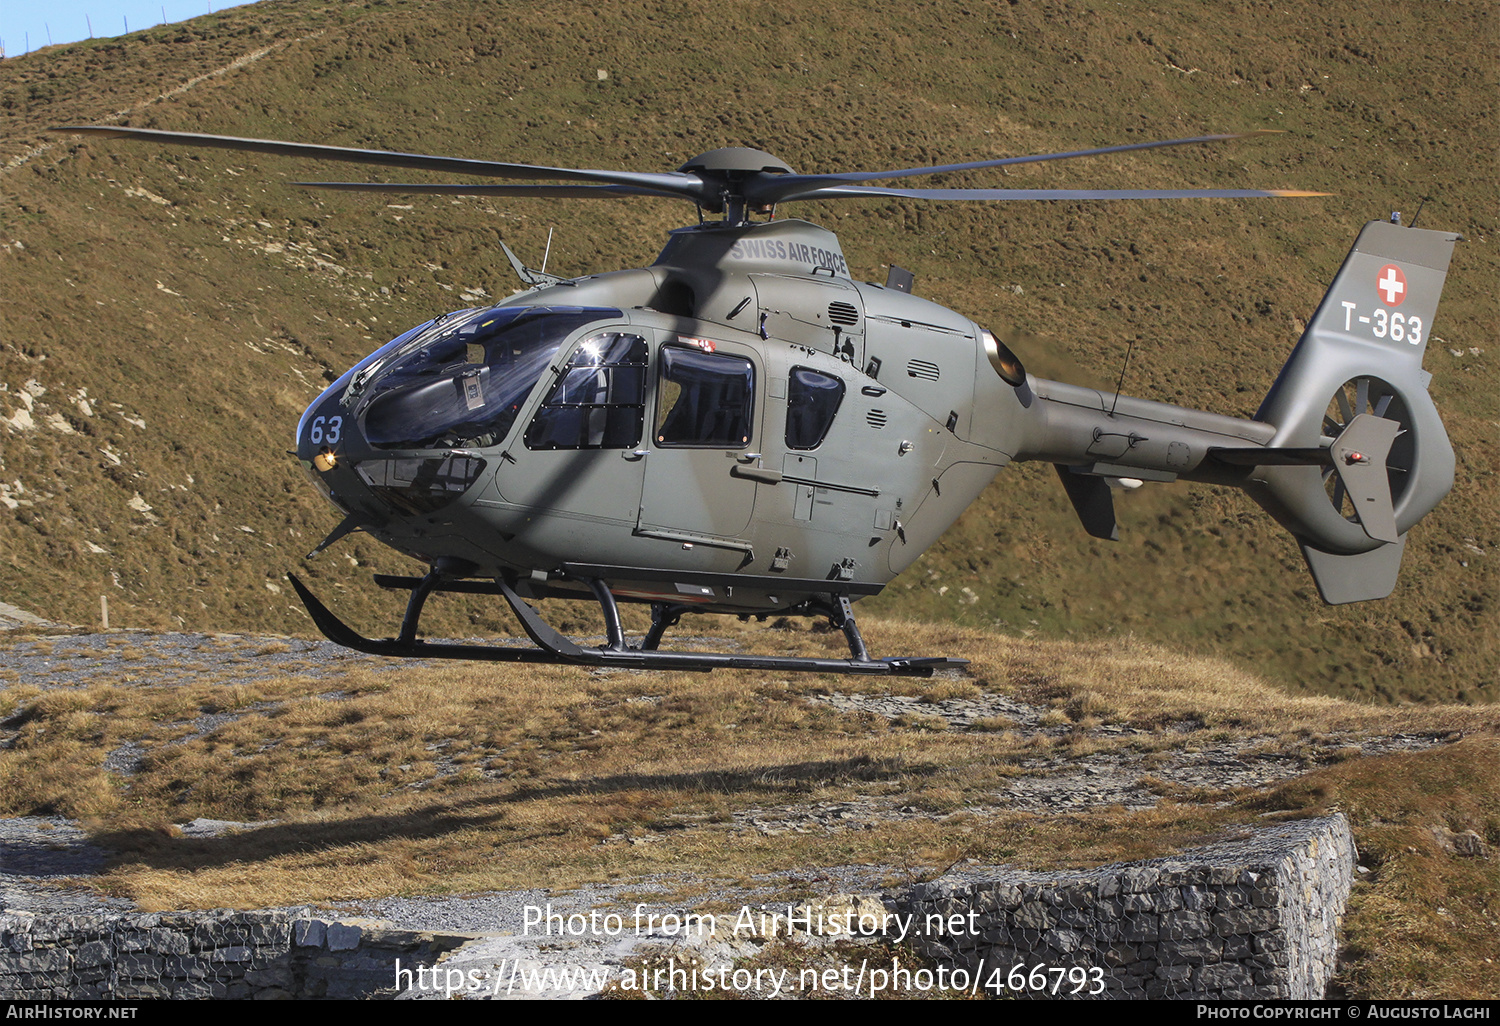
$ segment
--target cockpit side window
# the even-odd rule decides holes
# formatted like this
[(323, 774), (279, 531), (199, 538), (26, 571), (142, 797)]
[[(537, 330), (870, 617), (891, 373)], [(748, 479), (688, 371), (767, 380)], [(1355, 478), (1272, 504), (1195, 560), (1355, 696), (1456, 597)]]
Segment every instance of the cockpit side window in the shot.
[(821, 445), (833, 423), (845, 393), (845, 384), (840, 378), (803, 367), (793, 367), (789, 379), (787, 401), (786, 446), (793, 450), (811, 450)]
[(743, 448), (749, 445), (752, 432), (755, 383), (754, 365), (744, 357), (710, 352), (684, 346), (666, 345), (661, 348), (655, 441), (662, 446), (724, 448)]
[(630, 448), (640, 443), (643, 427), (648, 345), (642, 336), (619, 332), (609, 332), (588, 338), (581, 345), (526, 430), (525, 445), (532, 450)]

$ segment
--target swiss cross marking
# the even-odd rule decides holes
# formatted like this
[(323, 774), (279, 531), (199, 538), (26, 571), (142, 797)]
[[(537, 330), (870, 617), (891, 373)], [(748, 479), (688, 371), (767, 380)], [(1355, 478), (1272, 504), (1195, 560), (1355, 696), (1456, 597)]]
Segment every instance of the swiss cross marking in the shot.
[(1406, 296), (1407, 284), (1405, 276), (1398, 266), (1391, 264), (1387, 264), (1381, 268), (1377, 280), (1377, 288), (1385, 304), (1392, 307), (1401, 305)]

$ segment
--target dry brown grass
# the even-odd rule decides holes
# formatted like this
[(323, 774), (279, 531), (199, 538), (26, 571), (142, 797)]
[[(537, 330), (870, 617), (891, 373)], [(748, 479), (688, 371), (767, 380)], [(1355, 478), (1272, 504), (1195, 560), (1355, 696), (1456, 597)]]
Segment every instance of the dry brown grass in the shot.
[[(1420, 754), (1344, 760), (1278, 788), (1258, 804), (1267, 810), (1344, 811), (1355, 824), (1361, 863), (1370, 871), (1356, 884), (1344, 925), (1343, 975), (1352, 994), (1405, 998), (1496, 998), (1500, 991), (1500, 820), (1500, 738), (1493, 733), (1477, 733), (1452, 744)], [(1488, 848), (1485, 856), (1466, 855), (1444, 848), (1437, 836), (1444, 829), (1475, 832)]]
[[(1177, 657), (1138, 642), (1060, 644), (907, 623), (873, 623), (868, 633), (883, 651), (963, 653), (973, 661), (967, 679), (875, 679), (721, 671), (707, 674), (454, 664), (349, 670), (335, 681), (288, 676), (251, 684), (202, 681), (171, 687), (100, 685), (67, 690), (5, 689), (0, 705), (14, 747), (0, 754), (0, 798), (9, 814), (49, 811), (87, 819), (98, 841), (119, 852), (98, 886), (151, 907), (280, 905), (417, 893), (578, 884), (662, 874), (736, 881), (803, 866), (860, 863), (888, 866), (892, 883), (923, 879), (963, 859), (1044, 867), (1143, 858), (1204, 841), (1274, 810), (1318, 809), (1342, 799), (1367, 848), (1392, 823), (1470, 825), (1500, 844), (1499, 782), (1475, 776), (1454, 787), (1452, 754), (1480, 744), (1492, 763), (1497, 711), (1470, 707), (1393, 708), (1288, 696), (1221, 662)], [(1059, 818), (1006, 812), (1003, 793), (1028, 759), (1070, 759), (1111, 750), (1142, 759), (1141, 776), (1162, 801), (1147, 812), (1098, 807)], [(1332, 766), (1268, 797), (1189, 789), (1150, 778), (1150, 762), (1179, 750), (1254, 738), (1258, 751), (1335, 760)], [(974, 698), (997, 693), (1042, 706), (1063, 730), (1037, 734), (1002, 716), (955, 729), (927, 706), (894, 720), (808, 700), (833, 691)], [(1393, 915), (1382, 901), (1412, 917), (1466, 907), (1453, 888), (1470, 877), (1419, 874), (1425, 889), (1413, 890), (1405, 872), (1380, 879), (1361, 908), (1377, 921)], [(793, 812), (823, 802), (874, 802), (871, 829), (762, 834), (736, 815), (750, 808)], [(1363, 734), (1464, 731), (1481, 739), (1387, 762), (1359, 757), (1351, 743)], [(838, 635), (726, 627), (727, 643), (762, 651), (831, 654), (841, 642)], [(187, 839), (171, 826), (200, 816), (261, 824), (218, 839)], [(133, 777), (104, 772), (104, 756), (130, 741), (149, 753)], [(1371, 786), (1376, 765), (1430, 767), (1420, 773), (1399, 769), (1405, 789), (1387, 792)], [(1356, 985), (1378, 993), (1401, 974), (1376, 958)], [(879, 821), (878, 808), (915, 807), (920, 818)], [(1491, 915), (1497, 886), (1470, 891)], [(1117, 736), (1096, 729), (1106, 722), (1150, 731)], [(205, 734), (203, 716), (232, 716)]]

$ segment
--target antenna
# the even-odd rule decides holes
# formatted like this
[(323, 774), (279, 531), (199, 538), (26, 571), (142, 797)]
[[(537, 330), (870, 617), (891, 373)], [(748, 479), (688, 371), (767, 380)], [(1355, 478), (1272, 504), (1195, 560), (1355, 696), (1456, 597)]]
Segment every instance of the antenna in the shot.
[(1417, 220), (1426, 201), (1432, 197), (1429, 196), (1422, 196), (1416, 212), (1412, 217), (1409, 227), (1416, 227)]
[(1124, 378), (1133, 350), (1135, 340), (1133, 337), (1129, 343), (1117, 384), (1113, 402), (1110, 411), (1110, 416), (1114, 415)]
[(545, 272), (550, 252), (554, 229), (549, 227), (549, 233), (547, 242), (541, 267), (541, 271)]

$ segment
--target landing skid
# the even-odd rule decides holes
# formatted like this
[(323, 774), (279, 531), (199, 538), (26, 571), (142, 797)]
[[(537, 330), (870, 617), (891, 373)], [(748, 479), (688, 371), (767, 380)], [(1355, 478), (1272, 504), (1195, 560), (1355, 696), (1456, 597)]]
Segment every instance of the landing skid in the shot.
[[(845, 596), (830, 595), (831, 603), (818, 609), (844, 633), (851, 655), (848, 659), (813, 658), (716, 653), (658, 651), (657, 646), (667, 628), (676, 624), (686, 607), (653, 602), (651, 631), (635, 646), (625, 638), (614, 597), (602, 580), (584, 580), (604, 613), (608, 644), (598, 648), (583, 648), (556, 631), (506, 582), (445, 581), (434, 571), (421, 578), (376, 578), (385, 587), (411, 587), (409, 603), (397, 638), (377, 640), (361, 636), (330, 611), (294, 574), (287, 576), (320, 631), (335, 644), (376, 656), (574, 665), (618, 668), (709, 671), (717, 668), (926, 677), (938, 669), (965, 667), (967, 660), (944, 658), (870, 658)], [(425, 642), (416, 637), (418, 623), (425, 600), (434, 590), (503, 595), (536, 647), (528, 648)]]

